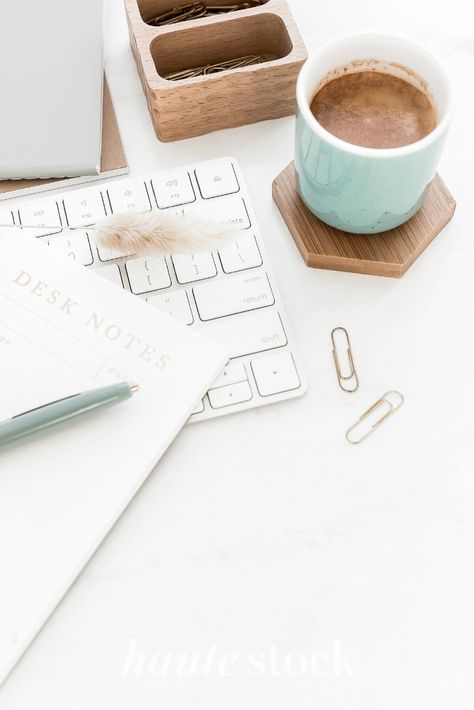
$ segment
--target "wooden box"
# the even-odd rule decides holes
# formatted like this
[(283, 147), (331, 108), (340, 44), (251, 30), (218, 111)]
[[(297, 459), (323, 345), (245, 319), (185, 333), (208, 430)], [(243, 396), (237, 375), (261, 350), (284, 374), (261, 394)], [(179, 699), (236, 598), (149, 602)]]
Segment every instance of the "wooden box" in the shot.
[[(261, 6), (159, 27), (146, 24), (148, 20), (177, 6), (185, 4), (190, 0), (125, 0), (132, 47), (157, 136), (161, 141), (173, 141), (203, 134), (223, 128), (239, 126), (263, 120), (295, 114), (295, 85), (298, 73), (307, 56), (300, 34), (285, 0), (266, 0)], [(174, 81), (163, 78), (174, 72), (245, 56), (252, 54), (263, 54), (269, 60), (262, 63), (203, 76)], [(236, 0), (219, 0), (219, 5), (233, 5)], [(210, 0), (204, 0), (204, 4), (211, 4)]]

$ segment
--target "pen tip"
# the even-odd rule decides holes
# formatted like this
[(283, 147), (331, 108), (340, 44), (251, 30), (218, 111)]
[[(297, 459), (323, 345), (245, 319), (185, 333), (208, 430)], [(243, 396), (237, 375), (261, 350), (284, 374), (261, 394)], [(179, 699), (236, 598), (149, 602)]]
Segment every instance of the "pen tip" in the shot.
[(140, 389), (139, 384), (135, 383), (134, 383), (130, 385), (130, 389), (132, 393), (134, 393), (138, 391)]

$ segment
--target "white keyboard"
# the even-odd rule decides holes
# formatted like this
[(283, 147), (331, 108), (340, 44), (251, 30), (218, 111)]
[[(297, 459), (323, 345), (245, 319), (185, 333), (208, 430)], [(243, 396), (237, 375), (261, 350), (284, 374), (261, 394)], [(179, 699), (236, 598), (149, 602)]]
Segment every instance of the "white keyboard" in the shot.
[[(121, 287), (125, 288), (188, 326), (199, 328), (204, 334), (224, 344), (231, 355), (231, 361), (190, 417), (193, 422), (300, 396), (305, 390), (301, 366), (269, 265), (268, 259), (240, 169), (234, 159), (224, 158), (155, 174), (145, 178), (121, 179), (97, 186), (48, 195), (32, 202), (20, 202), (14, 209), (0, 212), (0, 222), (39, 226), (37, 230), (28, 229), (28, 233), (48, 242), (52, 248), (64, 251), (71, 257)], [(241, 228), (241, 236), (218, 251), (166, 257), (138, 257), (131, 254), (117, 254), (96, 247), (92, 230), (86, 227), (113, 213), (128, 211), (169, 210), (177, 214), (184, 214), (197, 208)], [(68, 225), (85, 227), (80, 231), (67, 231)]]

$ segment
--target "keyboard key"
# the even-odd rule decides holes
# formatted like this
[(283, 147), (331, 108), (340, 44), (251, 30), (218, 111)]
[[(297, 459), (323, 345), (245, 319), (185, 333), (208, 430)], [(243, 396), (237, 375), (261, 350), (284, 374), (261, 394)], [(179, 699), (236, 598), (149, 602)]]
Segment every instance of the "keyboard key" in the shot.
[(196, 405), (195, 409), (191, 412), (191, 415), (199, 414), (203, 412), (205, 408), (203, 399), (202, 401), (201, 399), (200, 402)]
[(192, 289), (201, 320), (206, 321), (234, 314), (241, 313), (273, 305), (275, 301), (266, 273), (261, 272), (257, 273), (231, 276), (223, 280), (200, 285)]
[(218, 160), (205, 163), (195, 170), (196, 177), (202, 197), (205, 199), (231, 194), (239, 191), (239, 186), (232, 163), (227, 160)]
[(250, 228), (251, 224), (244, 200), (238, 195), (228, 197), (218, 198), (214, 202), (209, 203), (207, 213), (210, 217), (222, 222), (244, 230)]
[(202, 326), (202, 333), (206, 336), (222, 345), (233, 358), (240, 357), (244, 355), (253, 354), (285, 346), (288, 341), (278, 313), (272, 309), (217, 320)]
[(150, 304), (179, 321), (185, 325), (189, 325), (193, 324), (194, 320), (189, 301), (186, 291), (176, 291), (174, 292), (152, 296), (147, 299)]
[(93, 257), (87, 233), (85, 232), (68, 232), (67, 235), (52, 238), (48, 240), (48, 244), (54, 249), (64, 252), (69, 257), (86, 266), (93, 264)]
[(300, 380), (291, 353), (285, 352), (269, 355), (251, 361), (251, 365), (255, 378), (258, 390), (261, 396), (268, 396), (297, 389), (301, 386)]
[[(45, 200), (47, 199), (21, 205), (19, 209), (19, 220), (22, 225), (34, 225), (38, 228), (33, 229), (25, 228), (25, 232), (28, 236), (37, 237), (55, 234), (62, 231), (61, 221), (58, 206), (55, 200)], [(40, 228), (47, 224), (48, 228)]]
[(130, 211), (146, 212), (151, 210), (151, 206), (145, 182), (138, 180), (133, 181), (127, 180), (114, 183), (107, 189), (107, 193), (112, 212), (115, 214)]
[(63, 203), (66, 214), (67, 220), (69, 226), (89, 226), (104, 218), (106, 215), (100, 190), (96, 189), (88, 190), (74, 191), (70, 193), (63, 199)]
[(229, 244), (219, 250), (219, 255), (224, 273), (231, 273), (257, 267), (262, 265), (263, 261), (254, 235), (244, 235), (236, 241)]
[(184, 284), (204, 279), (215, 277), (217, 274), (217, 270), (214, 258), (211, 252), (202, 252), (195, 254), (178, 254), (172, 257), (177, 279), (180, 284)]
[(99, 256), (100, 260), (104, 262), (119, 258), (126, 256), (133, 256), (134, 254), (133, 250), (117, 249), (108, 249), (97, 245), (97, 249)]
[(112, 282), (113, 283), (123, 288), (123, 283), (119, 267), (115, 263), (110, 265), (104, 266), (96, 269), (95, 273), (96, 273)]
[(251, 400), (253, 395), (248, 381), (247, 381), (215, 389), (209, 390), (208, 395), (211, 406), (214, 409), (218, 409), (240, 403), (246, 402)]
[(212, 389), (229, 385), (237, 384), (244, 381), (248, 381), (246, 370), (244, 364), (240, 362), (230, 362), (225, 368), (222, 373), (214, 383)]
[(140, 294), (171, 287), (171, 281), (165, 258), (163, 257), (140, 257), (126, 262), (126, 269), (129, 279), (132, 292), (136, 294)]
[(157, 205), (162, 209), (189, 203), (194, 202), (196, 198), (191, 182), (189, 174), (186, 170), (180, 170), (176, 171), (170, 171), (162, 173), (151, 181)]
[(168, 208), (166, 209), (166, 213), (177, 217), (188, 216), (192, 217), (197, 208), (199, 211), (199, 205), (202, 205), (202, 201), (201, 203), (194, 203)]

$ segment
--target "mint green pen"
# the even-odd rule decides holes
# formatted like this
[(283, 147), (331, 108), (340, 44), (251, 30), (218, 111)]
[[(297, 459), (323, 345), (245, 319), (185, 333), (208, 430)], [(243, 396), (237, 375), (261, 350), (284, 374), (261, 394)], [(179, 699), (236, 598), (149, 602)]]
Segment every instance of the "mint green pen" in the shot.
[(128, 399), (140, 388), (137, 384), (130, 384), (125, 382), (102, 387), (67, 397), (17, 415), (0, 423), (0, 447), (7, 445), (27, 437), (35, 435), (54, 427), (67, 423), (81, 416), (95, 412), (104, 408), (112, 406)]

